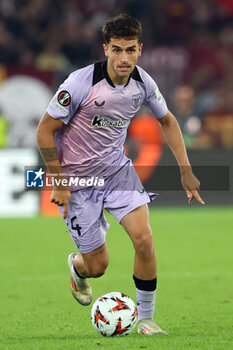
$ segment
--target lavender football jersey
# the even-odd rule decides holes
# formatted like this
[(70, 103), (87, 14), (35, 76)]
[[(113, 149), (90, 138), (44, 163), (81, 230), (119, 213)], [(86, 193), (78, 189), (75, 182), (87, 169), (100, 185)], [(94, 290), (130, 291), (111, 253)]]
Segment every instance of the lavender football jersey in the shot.
[(107, 62), (99, 62), (81, 69), (74, 71), (61, 85), (49, 104), (47, 111), (49, 115), (56, 119), (61, 120), (65, 126), (56, 133), (56, 140), (59, 158), (63, 171), (67, 174), (72, 174), (85, 177), (94, 176), (109, 176), (115, 172), (116, 167), (122, 166), (126, 163), (128, 159), (125, 155), (123, 145), (127, 135), (127, 130), (131, 120), (142, 105), (146, 105), (155, 117), (159, 119), (166, 115), (168, 111), (166, 103), (155, 82), (143, 69), (138, 66), (135, 67), (126, 85), (121, 88), (115, 87), (107, 73)]

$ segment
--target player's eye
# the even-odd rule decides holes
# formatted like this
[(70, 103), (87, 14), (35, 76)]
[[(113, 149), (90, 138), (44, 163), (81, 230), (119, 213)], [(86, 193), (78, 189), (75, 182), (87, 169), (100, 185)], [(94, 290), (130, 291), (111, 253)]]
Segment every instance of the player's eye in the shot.
[(134, 48), (131, 48), (127, 50), (129, 53), (132, 53), (136, 51)]
[(119, 53), (120, 51), (120, 50), (116, 48), (114, 49), (113, 50), (114, 53)]

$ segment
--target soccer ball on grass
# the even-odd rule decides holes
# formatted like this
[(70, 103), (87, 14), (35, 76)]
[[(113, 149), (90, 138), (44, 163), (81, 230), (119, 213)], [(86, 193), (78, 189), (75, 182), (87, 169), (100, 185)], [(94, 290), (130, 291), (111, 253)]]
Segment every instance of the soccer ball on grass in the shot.
[(104, 295), (98, 298), (94, 303), (92, 307), (91, 313), (91, 317), (92, 323), (94, 327), (101, 335), (109, 337), (116, 336), (124, 336), (130, 333), (134, 328), (137, 322), (138, 314), (136, 306), (132, 299), (126, 295), (122, 293), (118, 292), (112, 292)]

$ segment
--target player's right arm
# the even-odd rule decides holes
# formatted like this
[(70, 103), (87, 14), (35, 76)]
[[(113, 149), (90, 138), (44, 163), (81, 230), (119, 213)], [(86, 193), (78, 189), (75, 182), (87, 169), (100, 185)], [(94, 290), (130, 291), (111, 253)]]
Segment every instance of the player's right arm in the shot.
[[(61, 166), (59, 161), (58, 156), (57, 148), (55, 140), (55, 132), (62, 128), (64, 125), (61, 120), (52, 118), (47, 112), (39, 123), (37, 130), (37, 140), (40, 151), (43, 158), (47, 167), (51, 173), (61, 174), (62, 172)], [(68, 206), (68, 202), (70, 198), (70, 192), (68, 188), (64, 188), (61, 184), (60, 186), (54, 186), (50, 201), (58, 205), (63, 206), (64, 212), (64, 219), (68, 218), (67, 217)], [(62, 176), (58, 175), (57, 178), (62, 178)]]

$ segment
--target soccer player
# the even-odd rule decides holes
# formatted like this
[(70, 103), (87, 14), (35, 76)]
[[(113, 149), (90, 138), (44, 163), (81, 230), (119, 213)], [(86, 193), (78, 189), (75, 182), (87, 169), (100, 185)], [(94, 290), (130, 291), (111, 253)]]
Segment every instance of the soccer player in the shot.
[(149, 213), (147, 204), (156, 196), (146, 192), (139, 180), (130, 160), (125, 156), (123, 146), (130, 121), (142, 105), (147, 106), (159, 122), (166, 139), (177, 160), (180, 170), (182, 184), (187, 194), (189, 204), (196, 198), (201, 204), (205, 204), (198, 192), (200, 184), (192, 172), (180, 130), (175, 118), (168, 109), (156, 83), (143, 69), (136, 65), (143, 46), (141, 39), (142, 29), (139, 21), (125, 14), (107, 20), (102, 29), (104, 40), (103, 49), (108, 61), (96, 63), (75, 71), (66, 79), (50, 102), (47, 112), (40, 122), (37, 131), (37, 138), (41, 153), (48, 168), (57, 174), (57, 180), (62, 180), (71, 174), (80, 178), (103, 177), (104, 185), (83, 188), (79, 186), (64, 187), (61, 182), (57, 181), (52, 192), (51, 201), (57, 205), (69, 229), (73, 241), (80, 252), (69, 254), (68, 261), (71, 277), (71, 291), (76, 300), (84, 306), (92, 302), (92, 292), (88, 277), (99, 277), (104, 274), (109, 262), (108, 252), (105, 240), (106, 233), (109, 227), (103, 212), (103, 208), (113, 215), (126, 231), (132, 241), (135, 251), (133, 278), (135, 282), (139, 316), (138, 333), (150, 335), (155, 334), (167, 334), (153, 320), (155, 308), (157, 277), (157, 265), (152, 232), (149, 221)]

